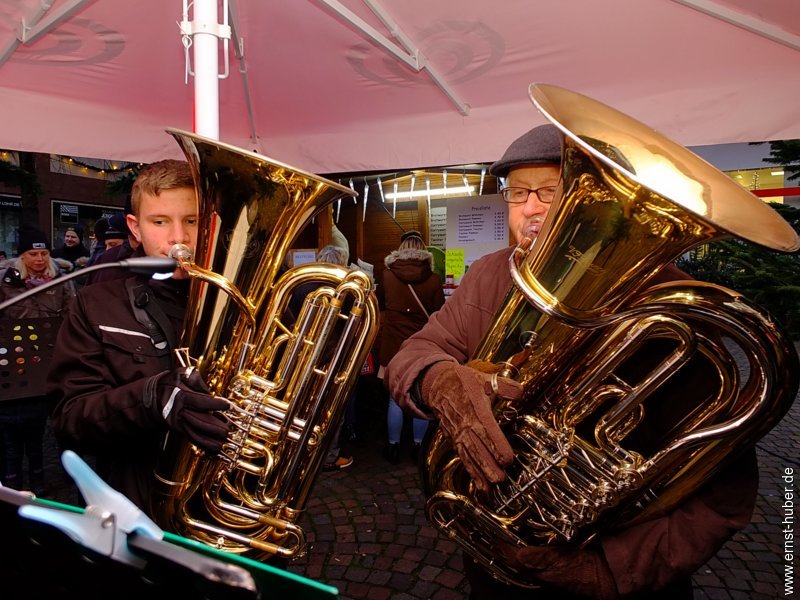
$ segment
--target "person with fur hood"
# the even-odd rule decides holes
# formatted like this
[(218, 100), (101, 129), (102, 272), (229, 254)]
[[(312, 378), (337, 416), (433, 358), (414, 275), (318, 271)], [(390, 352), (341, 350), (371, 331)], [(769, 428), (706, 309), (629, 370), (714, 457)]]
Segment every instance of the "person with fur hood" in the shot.
[[(405, 340), (418, 331), (427, 323), (429, 316), (444, 305), (445, 299), (440, 277), (432, 271), (433, 256), (427, 251), (420, 232), (410, 231), (403, 234), (399, 248), (391, 252), (384, 260), (385, 268), (382, 275), (382, 283), (378, 287), (378, 297), (382, 313), (382, 326), (379, 354), (379, 363), (383, 369), (387, 366)], [(387, 414), (388, 440), (385, 456), (390, 463), (398, 463), (400, 456), (400, 444), (403, 422), (403, 412), (390, 396)], [(415, 461), (428, 423), (425, 419), (414, 418), (412, 456)]]

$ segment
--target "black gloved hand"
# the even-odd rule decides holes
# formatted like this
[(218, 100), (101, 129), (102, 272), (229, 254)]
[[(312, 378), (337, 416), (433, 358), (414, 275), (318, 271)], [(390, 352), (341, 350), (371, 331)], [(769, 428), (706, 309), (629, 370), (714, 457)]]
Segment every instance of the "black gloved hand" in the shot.
[(151, 378), (148, 388), (152, 390), (154, 407), (170, 429), (186, 435), (190, 441), (199, 447), (213, 453), (218, 453), (226, 440), (230, 429), (229, 424), (219, 412), (227, 409), (229, 404), (228, 400), (211, 396), (199, 373), (192, 367), (183, 367), (170, 371), (166, 371)]

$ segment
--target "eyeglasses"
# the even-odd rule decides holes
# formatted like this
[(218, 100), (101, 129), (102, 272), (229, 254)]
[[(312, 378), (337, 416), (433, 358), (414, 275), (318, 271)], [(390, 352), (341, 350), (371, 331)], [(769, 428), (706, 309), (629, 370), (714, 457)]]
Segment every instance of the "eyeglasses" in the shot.
[(500, 193), (507, 204), (523, 204), (527, 202), (531, 193), (535, 194), (540, 202), (544, 204), (550, 204), (554, 198), (556, 190), (556, 186), (547, 186), (535, 189), (531, 189), (522, 187), (506, 187), (501, 189)]

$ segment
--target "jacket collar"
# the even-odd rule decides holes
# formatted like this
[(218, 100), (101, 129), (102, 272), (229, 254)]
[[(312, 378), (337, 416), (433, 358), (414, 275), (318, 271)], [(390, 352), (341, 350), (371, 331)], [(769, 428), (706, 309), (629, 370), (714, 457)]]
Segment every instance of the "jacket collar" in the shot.
[(432, 267), (432, 257), (431, 253), (425, 250), (409, 249), (403, 249), (401, 250), (394, 250), (385, 258), (384, 263), (386, 267), (390, 269), (395, 262), (399, 260), (422, 261), (427, 261)]

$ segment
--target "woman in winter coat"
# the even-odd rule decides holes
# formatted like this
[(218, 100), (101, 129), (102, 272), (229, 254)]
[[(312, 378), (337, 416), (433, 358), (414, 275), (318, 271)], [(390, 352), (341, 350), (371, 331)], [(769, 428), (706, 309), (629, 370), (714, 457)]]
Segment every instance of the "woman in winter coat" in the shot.
[[(0, 398), (0, 432), (3, 441), (4, 461), (2, 465), (3, 486), (23, 490), (23, 456), (28, 456), (28, 479), (26, 488), (40, 496), (45, 493), (43, 463), (43, 441), (49, 406), (44, 393), (29, 395), (8, 388)], [(29, 384), (28, 362), (38, 364), (49, 359), (47, 345), (35, 330), (39, 319), (62, 317), (76, 291), (69, 281), (39, 294), (31, 296), (0, 313), (0, 347), (0, 366), (12, 373), (11, 365), (13, 361), (13, 373)], [(46, 235), (39, 230), (25, 229), (20, 231), (18, 249), (19, 258), (2, 271), (0, 279), (0, 301), (8, 300), (58, 277), (63, 274), (50, 255), (50, 247)], [(36, 342), (26, 349), (31, 339)]]
[[(385, 269), (382, 275), (382, 284), (378, 288), (378, 295), (383, 313), (379, 361), (384, 368), (398, 351), (404, 341), (423, 327), (431, 314), (441, 308), (445, 301), (441, 278), (432, 271), (432, 256), (427, 250), (419, 232), (411, 231), (402, 235), (400, 247), (384, 259)], [(403, 421), (403, 412), (390, 396), (387, 415), (388, 437), (389, 444), (385, 453), (386, 459), (393, 463), (399, 462), (399, 452)], [(428, 423), (425, 419), (413, 418), (413, 443), (412, 454), (415, 460)]]

